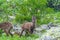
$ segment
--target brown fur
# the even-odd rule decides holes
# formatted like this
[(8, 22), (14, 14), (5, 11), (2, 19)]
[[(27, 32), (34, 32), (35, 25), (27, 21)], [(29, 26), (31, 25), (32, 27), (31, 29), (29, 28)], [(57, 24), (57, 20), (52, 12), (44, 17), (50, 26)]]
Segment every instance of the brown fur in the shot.
[(33, 15), (32, 20), (32, 22), (27, 22), (23, 24), (22, 29), (20, 36), (22, 35), (23, 31), (26, 31), (26, 35), (27, 34), (27, 30), (31, 35), (33, 33), (35, 26), (35, 17)]
[(9, 33), (12, 37), (12, 33), (11, 35), (10, 31), (12, 28), (12, 24), (8, 22), (2, 22), (4, 23), (0, 23), (0, 29), (4, 30), (4, 31), (7, 35), (7, 37)]

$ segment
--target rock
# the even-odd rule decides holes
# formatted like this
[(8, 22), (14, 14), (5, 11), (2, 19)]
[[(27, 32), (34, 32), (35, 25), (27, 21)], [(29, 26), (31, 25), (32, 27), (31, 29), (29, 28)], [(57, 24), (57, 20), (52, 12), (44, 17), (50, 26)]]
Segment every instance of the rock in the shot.
[(48, 30), (50, 28), (46, 25), (48, 24), (44, 24), (39, 27), (36, 27), (34, 33), (34, 34), (41, 35), (42, 35), (42, 31), (44, 30)]
[(54, 27), (58, 27), (58, 24), (55, 23), (55, 24), (51, 22), (47, 24), (49, 25), (48, 26), (49, 28)]
[(21, 32), (22, 29), (21, 29), (20, 25), (15, 25), (17, 24), (13, 25), (13, 31), (20, 32)]
[(47, 32), (46, 33), (42, 35), (41, 40), (60, 40), (60, 27), (52, 27), (51, 29), (47, 30)]
[(40, 27), (35, 28), (36, 31), (41, 31), (43, 29)]
[(41, 25), (41, 27), (42, 31), (44, 29), (45, 30), (49, 29), (48, 25), (46, 24), (45, 24)]
[(50, 36), (44, 36), (44, 37), (40, 39), (42, 40), (52, 40), (52, 37)]

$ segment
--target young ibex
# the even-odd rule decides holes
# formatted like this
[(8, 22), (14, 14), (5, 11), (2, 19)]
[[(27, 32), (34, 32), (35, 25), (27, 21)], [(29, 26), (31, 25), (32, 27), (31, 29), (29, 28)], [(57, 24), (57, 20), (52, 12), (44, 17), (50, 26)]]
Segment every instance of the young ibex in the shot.
[(27, 22), (23, 24), (21, 34), (20, 32), (20, 37), (22, 34), (24, 30), (26, 33), (26, 35), (28, 31), (31, 35), (32, 34), (35, 28), (35, 23), (36, 19), (35, 16), (32, 16), (32, 22)]
[(10, 31), (12, 28), (12, 24), (9, 22), (2, 22), (4, 23), (0, 23), (0, 29), (4, 30), (4, 31), (8, 37), (9, 33), (12, 37), (13, 36), (10, 32)]

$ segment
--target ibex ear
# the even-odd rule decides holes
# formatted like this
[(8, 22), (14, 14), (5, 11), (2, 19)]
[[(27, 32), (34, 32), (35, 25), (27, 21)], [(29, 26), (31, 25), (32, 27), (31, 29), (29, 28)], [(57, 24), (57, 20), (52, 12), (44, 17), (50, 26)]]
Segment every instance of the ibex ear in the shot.
[(37, 19), (36, 18), (33, 14), (32, 19), (33, 20)]

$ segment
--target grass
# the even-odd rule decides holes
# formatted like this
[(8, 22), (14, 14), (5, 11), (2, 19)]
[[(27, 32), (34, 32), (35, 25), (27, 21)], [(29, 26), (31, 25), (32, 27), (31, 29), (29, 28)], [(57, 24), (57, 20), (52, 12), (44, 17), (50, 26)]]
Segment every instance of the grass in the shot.
[(35, 34), (33, 34), (29, 36), (23, 36), (19, 37), (18, 35), (14, 35), (12, 38), (10, 35), (8, 36), (5, 35), (7, 34), (0, 36), (0, 40), (34, 40), (39, 37)]

